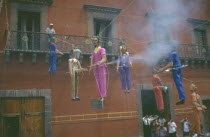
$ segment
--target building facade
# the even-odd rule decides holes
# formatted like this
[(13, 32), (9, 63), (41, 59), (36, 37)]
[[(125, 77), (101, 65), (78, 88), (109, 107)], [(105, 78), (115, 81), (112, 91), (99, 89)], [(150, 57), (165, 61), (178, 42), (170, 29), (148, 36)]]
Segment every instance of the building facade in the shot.
[[(206, 0), (194, 1), (183, 1), (167, 2), (152, 0), (148, 1), (138, 0), (104, 0), (100, 1), (92, 0), (85, 1), (81, 0), (76, 1), (70, 0), (2, 0), (2, 6), (0, 10), (0, 55), (0, 110), (1, 116), (0, 121), (0, 137), (10, 137), (17, 136), (24, 137), (28, 136), (35, 137), (56, 137), (60, 136), (65, 137), (73, 136), (88, 137), (132, 137), (143, 136), (143, 126), (142, 117), (147, 114), (151, 114), (156, 111), (147, 108), (155, 108), (155, 103), (151, 81), (152, 77), (152, 64), (156, 63), (161, 67), (167, 62), (165, 58), (150, 58), (153, 53), (147, 51), (153, 51), (158, 55), (164, 51), (165, 47), (154, 47), (159, 43), (169, 43), (175, 41), (178, 45), (177, 49), (179, 53), (182, 64), (188, 64), (188, 67), (182, 69), (184, 89), (186, 94), (187, 99), (185, 105), (177, 106), (175, 104), (178, 99), (177, 91), (170, 72), (160, 74), (163, 83), (167, 85), (169, 91), (164, 96), (164, 100), (166, 108), (165, 116), (167, 120), (173, 118), (181, 130), (179, 121), (185, 117), (187, 117), (193, 125), (193, 117), (189, 86), (192, 83), (196, 84), (203, 103), (210, 108), (210, 93), (209, 89), (210, 75), (210, 52), (209, 48), (210, 42), (210, 2)], [(130, 94), (124, 94), (121, 90), (120, 79), (115, 65), (107, 65), (107, 96), (103, 104), (95, 104), (94, 99), (98, 98), (96, 84), (93, 72), (87, 72), (81, 73), (79, 80), (79, 91), (80, 101), (71, 101), (71, 80), (68, 71), (68, 65), (69, 53), (72, 48), (72, 44), (82, 51), (82, 56), (81, 63), (84, 68), (88, 68), (90, 61), (90, 55), (94, 48), (91, 40), (92, 36), (98, 35), (100, 39), (100, 44), (106, 49), (107, 53), (108, 62), (116, 60), (119, 53), (119, 47), (123, 40), (130, 54), (130, 56), (137, 59), (133, 61), (133, 66), (131, 69), (132, 89)], [(51, 22), (54, 24), (56, 42), (59, 48), (64, 54), (63, 56), (58, 56), (56, 75), (50, 78), (48, 73), (49, 61), (48, 43), (47, 41), (48, 35), (44, 32)], [(202, 124), (204, 133), (210, 130), (210, 112), (208, 108), (206, 113), (202, 115)]]

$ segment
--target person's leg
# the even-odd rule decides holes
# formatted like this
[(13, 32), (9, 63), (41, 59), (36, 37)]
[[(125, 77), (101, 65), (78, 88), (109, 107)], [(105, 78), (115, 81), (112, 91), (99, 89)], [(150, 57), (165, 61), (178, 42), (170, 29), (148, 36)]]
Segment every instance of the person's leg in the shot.
[(128, 67), (125, 68), (126, 79), (126, 83), (128, 91), (128, 93), (131, 88), (131, 83), (130, 72), (130, 68)]
[(75, 95), (76, 97), (75, 92), (75, 74), (74, 71), (71, 75), (71, 79), (72, 87), (72, 100), (74, 100), (76, 98)]
[(121, 83), (122, 90), (125, 91), (126, 89), (125, 75), (125, 71), (123, 67), (119, 67), (119, 71)]
[(100, 95), (101, 92), (100, 91), (99, 80), (100, 82), (99, 75), (99, 71), (98, 66), (95, 66), (93, 69), (94, 75), (96, 80), (96, 84), (98, 93), (98, 96), (101, 97), (101, 93)]
[(99, 78), (99, 82), (100, 94), (103, 101), (104, 96), (105, 98), (106, 96), (107, 91), (106, 87), (107, 89), (106, 84), (106, 67), (104, 67), (100, 66), (99, 69), (100, 67)]
[(75, 97), (79, 100), (78, 93), (78, 89), (79, 79), (78, 81), (79, 77), (79, 73), (77, 72), (75, 72)]
[(162, 93), (162, 89), (160, 87), (156, 87), (155, 89), (154, 87), (154, 93), (156, 101), (157, 106), (157, 110), (160, 110), (158, 111), (163, 110), (164, 110), (164, 106)]
[(182, 80), (182, 76), (181, 69), (176, 69), (178, 70), (173, 70), (173, 78), (176, 85), (177, 91), (178, 89), (179, 98), (180, 100), (184, 100), (186, 98), (183, 86)]
[(195, 127), (196, 133), (200, 135), (201, 134), (201, 130), (200, 123), (201, 125), (200, 120), (200, 111), (197, 110), (193, 113), (195, 114), (194, 117), (195, 123)]

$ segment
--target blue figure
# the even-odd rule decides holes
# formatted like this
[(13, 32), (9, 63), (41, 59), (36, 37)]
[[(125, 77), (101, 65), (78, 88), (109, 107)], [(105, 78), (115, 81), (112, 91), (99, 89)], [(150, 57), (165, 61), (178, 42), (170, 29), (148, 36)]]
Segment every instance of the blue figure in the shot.
[(172, 67), (173, 79), (176, 85), (176, 87), (178, 91), (180, 101), (177, 102), (176, 105), (180, 105), (185, 103), (185, 100), (186, 98), (183, 86), (182, 79), (182, 73), (180, 67), (181, 67), (181, 63), (179, 57), (179, 56), (176, 50), (176, 46), (177, 45), (173, 44), (172, 43), (173, 49), (169, 54), (168, 63), (165, 67), (161, 68), (158, 72), (161, 72), (167, 69)]
[(120, 77), (122, 89), (124, 92), (125, 93), (130, 93), (131, 85), (130, 71), (130, 67), (132, 67), (132, 62), (131, 64), (130, 58), (126, 51), (128, 50), (124, 47), (122, 47), (121, 51), (122, 53), (123, 54), (118, 57), (117, 66), (117, 71), (119, 71), (120, 75)]
[(49, 54), (50, 62), (50, 66), (48, 72), (49, 70), (49, 73), (54, 75), (56, 71), (56, 63), (57, 57), (56, 53), (58, 53), (62, 55), (64, 54), (57, 49), (57, 45), (55, 43), (55, 39), (53, 39), (55, 38), (51, 39), (51, 44), (49, 45), (50, 55)]

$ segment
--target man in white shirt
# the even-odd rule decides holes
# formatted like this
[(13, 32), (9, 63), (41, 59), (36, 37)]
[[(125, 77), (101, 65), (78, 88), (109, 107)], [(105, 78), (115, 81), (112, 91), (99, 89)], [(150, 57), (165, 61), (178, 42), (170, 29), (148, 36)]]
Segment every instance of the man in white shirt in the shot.
[(48, 40), (49, 44), (50, 43), (53, 36), (54, 33), (55, 35), (55, 31), (53, 27), (53, 23), (50, 23), (50, 26), (45, 30), (48, 35), (49, 33)]
[(151, 135), (151, 123), (153, 119), (151, 118), (147, 115), (146, 116), (141, 119), (143, 119), (144, 127), (144, 136), (146, 137), (150, 137)]
[(175, 121), (174, 123), (172, 119), (168, 122), (169, 136), (170, 137), (176, 137), (176, 132), (177, 124), (176, 126)]
[(188, 136), (189, 136), (190, 129), (191, 123), (188, 121), (187, 116), (186, 118), (181, 120), (180, 123), (182, 124), (183, 136), (183, 137)]

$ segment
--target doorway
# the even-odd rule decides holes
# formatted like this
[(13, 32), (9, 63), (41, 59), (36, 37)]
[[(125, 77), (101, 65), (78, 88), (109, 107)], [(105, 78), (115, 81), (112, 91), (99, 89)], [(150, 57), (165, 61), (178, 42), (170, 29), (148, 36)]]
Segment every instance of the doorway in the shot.
[(34, 137), (44, 137), (44, 98), (42, 97), (35, 97), (31, 98), (25, 97), (20, 97), (18, 98), (0, 98), (1, 102), (0, 108), (0, 112), (1, 118), (0, 116), (1, 121), (0, 126), (3, 127), (2, 134), (0, 137), (29, 137), (27, 136)]
[(202, 121), (203, 129), (203, 133), (210, 132), (210, 99), (206, 100), (204, 100), (202, 101), (203, 105), (204, 105), (208, 108), (207, 109), (205, 112), (203, 116), (203, 123)]
[[(157, 110), (156, 103), (153, 91), (153, 87), (152, 84), (138, 84), (136, 85), (137, 99), (137, 103), (138, 117), (139, 129), (139, 133), (140, 137), (143, 137), (144, 135), (143, 121), (142, 118), (146, 115), (156, 115), (158, 114)], [(164, 104), (165, 109), (163, 117), (167, 120), (168, 120), (172, 118), (174, 119), (174, 107), (172, 89), (172, 84), (166, 84), (166, 85), (168, 88), (167, 92), (163, 94)]]

